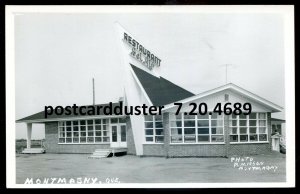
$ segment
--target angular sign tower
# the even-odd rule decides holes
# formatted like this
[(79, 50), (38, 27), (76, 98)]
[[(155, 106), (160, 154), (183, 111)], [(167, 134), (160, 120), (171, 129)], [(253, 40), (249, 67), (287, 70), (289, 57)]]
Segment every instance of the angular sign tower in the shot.
[[(117, 45), (119, 45), (119, 51), (121, 58), (122, 68), (121, 66), (121, 71), (124, 72), (124, 79), (123, 83), (124, 85), (125, 95), (124, 104), (128, 106), (141, 106), (145, 103), (148, 107), (153, 105), (149, 97), (136, 76), (131, 66), (135, 66), (145, 71), (150, 74), (159, 78), (159, 67), (161, 64), (161, 59), (147, 47), (138, 39), (133, 35), (123, 28), (120, 24), (116, 22), (115, 24), (117, 40)], [(144, 115), (131, 115), (130, 117), (131, 127), (133, 134), (136, 152), (136, 155), (143, 155), (143, 143), (145, 142), (144, 137)]]

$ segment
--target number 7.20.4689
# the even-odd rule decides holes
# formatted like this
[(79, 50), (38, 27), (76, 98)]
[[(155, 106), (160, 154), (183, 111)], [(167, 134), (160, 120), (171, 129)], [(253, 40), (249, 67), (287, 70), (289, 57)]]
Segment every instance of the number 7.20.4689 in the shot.
[[(214, 107), (212, 111), (208, 111), (211, 112), (218, 113), (220, 116), (223, 112), (226, 115), (232, 115), (230, 114), (238, 115), (245, 114), (243, 115), (248, 115), (251, 113), (252, 109), (252, 107), (250, 103), (243, 103), (245, 104), (239, 103), (227, 103), (223, 104), (221, 103), (217, 103), (215, 107)], [(208, 110), (207, 104), (205, 103), (199, 103), (201, 104), (194, 103), (190, 103), (189, 106), (191, 107), (191, 111), (189, 113), (185, 113), (185, 114), (192, 115), (196, 115), (198, 114), (203, 115), (207, 114)], [(175, 114), (177, 115), (180, 114), (181, 109), (182, 107), (182, 103), (174, 103), (174, 105), (178, 106)]]

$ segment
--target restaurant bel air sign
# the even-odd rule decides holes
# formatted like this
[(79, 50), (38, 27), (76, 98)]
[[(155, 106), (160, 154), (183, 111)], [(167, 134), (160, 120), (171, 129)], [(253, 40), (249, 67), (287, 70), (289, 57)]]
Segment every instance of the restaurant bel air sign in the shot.
[(123, 41), (127, 43), (132, 49), (130, 55), (141, 63), (149, 69), (151, 70), (155, 67), (153, 66), (158, 66), (159, 68), (161, 61), (161, 59), (160, 59), (152, 53), (141, 44), (137, 41), (131, 37), (131, 36), (124, 32), (124, 34)]

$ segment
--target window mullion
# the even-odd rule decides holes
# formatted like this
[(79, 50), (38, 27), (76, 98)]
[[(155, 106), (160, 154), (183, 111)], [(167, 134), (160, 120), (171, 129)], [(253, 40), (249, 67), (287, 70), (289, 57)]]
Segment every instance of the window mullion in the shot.
[(67, 143), (66, 138), (67, 140), (66, 136), (67, 138), (66, 126), (66, 122), (64, 121), (63, 120), (64, 126), (63, 125), (64, 129), (65, 137), (64, 135), (65, 141), (65, 143)]
[(95, 119), (93, 119), (93, 139), (95, 144), (96, 133), (95, 135), (96, 132), (95, 131)]
[(237, 122), (237, 126), (238, 138), (238, 142), (240, 142), (240, 126), (239, 115), (236, 115)]
[(156, 137), (155, 128), (155, 117), (153, 114), (153, 141), (151, 142), (155, 143), (155, 135)]
[(249, 115), (246, 115), (247, 123), (246, 121), (247, 127), (248, 141), (249, 143), (250, 141), (250, 129), (249, 126), (250, 125), (249, 121), (250, 123), (249, 119)]
[(209, 141), (211, 144), (211, 115), (209, 113)]
[(78, 126), (77, 124), (78, 128), (78, 139), (79, 137), (78, 142), (79, 143), (81, 143), (81, 131), (80, 124), (80, 120), (78, 120)]
[[(101, 138), (101, 142), (103, 142), (103, 135), (104, 137), (103, 130), (103, 121), (101, 118), (100, 122), (99, 127), (100, 125), (100, 131), (101, 135), (100, 136)], [(110, 135), (109, 134), (109, 136), (110, 136)]]
[(73, 130), (73, 121), (69, 121), (71, 122), (71, 137), (72, 141), (71, 141), (73, 144), (73, 137), (74, 139)]
[(200, 142), (198, 140), (198, 115), (195, 115), (195, 123), (196, 121), (195, 128), (196, 126), (195, 130), (196, 138), (196, 143)]
[(268, 116), (266, 112), (265, 115), (266, 120), (265, 118), (266, 126), (266, 132), (265, 130), (266, 135), (267, 139), (266, 137), (267, 142), (269, 138), (268, 137)]
[(103, 122), (101, 118), (100, 122), (99, 127), (100, 125), (100, 132), (101, 136), (100, 134), (101, 140), (102, 143), (103, 141), (103, 135), (104, 137), (103, 130), (103, 123), (101, 122)]
[[(104, 119), (101, 119), (101, 137), (102, 137), (102, 142), (104, 142), (104, 138), (105, 136), (104, 136), (104, 127), (105, 126), (103, 122), (104, 122)], [(107, 132), (109, 133), (108, 135), (110, 138), (113, 138), (111, 137), (111, 133), (109, 132), (108, 127), (107, 127), (109, 124), (107, 123), (107, 126), (106, 127), (108, 128), (106, 130), (107, 130)]]
[[(225, 142), (224, 132), (225, 128), (225, 116), (224, 115), (226, 114), (223, 114), (222, 117), (222, 132), (223, 138), (223, 142)], [(230, 140), (230, 135), (229, 137), (229, 142)], [(227, 138), (228, 138), (228, 137), (227, 136)]]
[(258, 142), (260, 141), (259, 136), (259, 116), (258, 118), (259, 114), (260, 113), (256, 113), (256, 130)]
[(182, 134), (182, 142), (185, 143), (184, 134), (185, 136), (184, 124), (184, 120), (183, 113), (180, 113), (181, 118), (181, 122)]
[(85, 139), (86, 137), (86, 143), (88, 143), (88, 131), (87, 120), (85, 120), (85, 125), (86, 135)]

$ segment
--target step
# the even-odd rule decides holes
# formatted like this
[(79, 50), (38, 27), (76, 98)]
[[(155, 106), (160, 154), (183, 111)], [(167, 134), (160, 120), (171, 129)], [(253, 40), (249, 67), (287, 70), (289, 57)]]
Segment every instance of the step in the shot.
[(111, 153), (109, 152), (105, 153), (94, 153), (91, 155), (98, 156), (106, 156)]
[(21, 152), (25, 154), (40, 153), (45, 153), (45, 149), (43, 148), (26, 148)]
[(105, 154), (93, 154), (90, 156), (88, 157), (93, 158), (105, 158), (111, 153), (107, 153)]
[(113, 150), (109, 149), (97, 149), (93, 152), (111, 152)]
[(97, 149), (87, 158), (105, 158), (109, 156), (112, 151), (111, 149)]
[(112, 152), (109, 150), (98, 150), (94, 151), (94, 153), (103, 153)]
[(104, 158), (108, 158), (105, 156), (92, 156), (94, 155), (90, 156), (87, 158), (95, 159)]
[(102, 153), (94, 153), (91, 155), (98, 155), (96, 156), (101, 155), (106, 155), (112, 152), (104, 152)]
[(112, 153), (108, 151), (109, 152), (93, 152), (93, 154), (103, 154)]

